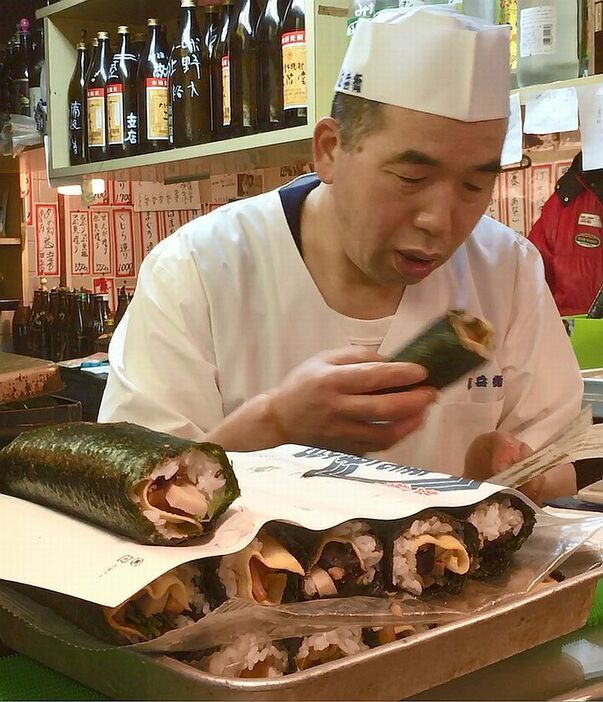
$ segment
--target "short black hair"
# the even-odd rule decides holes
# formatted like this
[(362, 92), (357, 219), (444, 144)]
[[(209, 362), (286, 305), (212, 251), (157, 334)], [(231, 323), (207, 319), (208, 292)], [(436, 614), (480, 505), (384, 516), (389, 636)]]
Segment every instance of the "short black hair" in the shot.
[(340, 92), (336, 92), (332, 102), (331, 117), (337, 121), (340, 127), (342, 149), (348, 151), (355, 148), (362, 139), (383, 126), (384, 121), (382, 104), (378, 102)]

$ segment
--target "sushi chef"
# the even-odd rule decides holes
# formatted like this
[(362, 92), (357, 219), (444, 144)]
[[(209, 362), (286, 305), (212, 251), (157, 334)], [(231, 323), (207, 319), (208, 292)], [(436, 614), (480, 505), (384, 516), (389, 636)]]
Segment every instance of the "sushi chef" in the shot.
[[(111, 368), (99, 421), (129, 421), (191, 439), (212, 440), (231, 450), (253, 450), (289, 442), (322, 447), (486, 479), (544, 444), (580, 412), (582, 385), (576, 362), (545, 281), (540, 255), (529, 241), (484, 215), (498, 174), (509, 109), (508, 28), (488, 25), (441, 6), (386, 11), (373, 21), (361, 20), (351, 41), (335, 87), (332, 114), (316, 123), (313, 139), (314, 172), (274, 191), (230, 204), (189, 223), (162, 242), (144, 259), (132, 304), (114, 334), (109, 353)], [(490, 362), (442, 391), (412, 386), (426, 377), (423, 367), (387, 361), (404, 344), (452, 307), (490, 321), (496, 338)], [(575, 493), (575, 469), (565, 464), (523, 488), (535, 500)], [(375, 391), (394, 387), (403, 390), (378, 395)]]

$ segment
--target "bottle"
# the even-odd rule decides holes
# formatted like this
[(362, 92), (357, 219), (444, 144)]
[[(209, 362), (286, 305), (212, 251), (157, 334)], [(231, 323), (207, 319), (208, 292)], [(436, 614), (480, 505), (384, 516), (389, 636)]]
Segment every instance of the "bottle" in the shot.
[(283, 95), (284, 121), (287, 127), (307, 124), (306, 42), (305, 33), (305, 0), (291, 0), (283, 20), (281, 38), (283, 69)]
[(95, 64), (97, 56), (98, 50), (98, 37), (93, 37), (91, 44), (91, 50), (90, 55), (88, 61), (88, 65), (86, 77), (86, 81), (88, 81), (92, 68)]
[(282, 20), (279, 9), (279, 0), (268, 0), (258, 22), (256, 33), (256, 39), (258, 62), (258, 127), (261, 132), (280, 128), (284, 126), (283, 103), (283, 78), (281, 42), (280, 37)]
[(148, 30), (148, 35), (144, 50), (139, 63), (137, 80), (138, 88), (139, 141), (141, 153), (165, 150), (169, 147), (169, 135), (168, 120), (169, 98), (168, 86), (169, 74), (169, 56), (165, 45), (162, 40), (162, 36), (158, 20), (153, 17), (147, 20)]
[(577, 78), (579, 72), (578, 49), (578, 4), (576, 0), (518, 0), (518, 43), (519, 47), (518, 66), (518, 81), (520, 86)]
[(214, 125), (214, 81), (213, 62), (217, 43), (219, 38), (220, 24), (221, 17), (220, 14), (220, 7), (216, 5), (210, 5), (202, 8), (205, 13), (203, 36), (203, 41), (207, 57), (209, 62), (210, 82), (210, 125), (211, 135), (213, 135), (215, 130)]
[(230, 71), (230, 59), (228, 51), (228, 37), (234, 9), (234, 0), (226, 0), (222, 6), (222, 11), (218, 37), (215, 46), (214, 54), (212, 60), (212, 79), (213, 139), (217, 140), (226, 138), (231, 124), (231, 94)]
[(114, 328), (116, 328), (123, 317), (126, 311), (129, 304), (129, 298), (124, 284), (119, 290), (118, 295), (118, 303), (114, 318)]
[(181, 0), (180, 32), (172, 50), (170, 60), (170, 76), (169, 83), (171, 107), (170, 118), (170, 142), (177, 147), (188, 146), (206, 142), (211, 139), (210, 74), (210, 66), (208, 52), (195, 14), (196, 0)]
[(86, 119), (86, 100), (85, 83), (88, 66), (86, 45), (81, 41), (77, 46), (77, 55), (76, 62), (68, 90), (69, 116), (69, 156), (71, 165), (86, 163), (86, 135), (85, 131)]
[(101, 30), (98, 34), (98, 47), (96, 59), (90, 70), (88, 80), (86, 84), (87, 146), (88, 161), (92, 162), (103, 161), (109, 157), (107, 139), (106, 110), (106, 88), (111, 62), (109, 43), (109, 34)]
[(107, 83), (107, 121), (108, 151), (111, 158), (127, 157), (136, 154), (138, 149), (138, 125), (137, 80), (138, 61), (130, 41), (129, 30), (127, 26), (120, 26), (117, 31), (120, 38), (120, 45), (114, 55), (109, 71)]
[(223, 124), (227, 134), (232, 137), (252, 134), (257, 131), (257, 60), (255, 40), (255, 28), (257, 24), (258, 16), (256, 11), (257, 5), (251, 0), (240, 0), (240, 4), (233, 15), (227, 41), (229, 68), (228, 75), (230, 82), (231, 116), (230, 125)]
[(21, 355), (30, 355), (29, 336), (29, 322), (31, 314), (31, 309), (29, 306), (19, 305), (15, 311), (12, 321), (12, 333), (14, 353)]
[(12, 89), (12, 100), (13, 110), (15, 114), (30, 116), (29, 81), (29, 71), (31, 47), (31, 38), (29, 30), (29, 21), (23, 17), (19, 24), (19, 39), (18, 48), (13, 55), (11, 63)]
[(71, 355), (76, 358), (82, 358), (88, 356), (92, 351), (92, 346), (90, 338), (90, 326), (91, 328), (89, 309), (89, 296), (84, 290), (75, 295), (75, 303), (72, 308), (73, 316), (70, 325), (71, 347)]
[(29, 74), (29, 90), (30, 116), (35, 119), (39, 131), (43, 133), (45, 129), (46, 104), (42, 97), (41, 84), (42, 74), (45, 63), (44, 48), (44, 32), (42, 27), (36, 30), (36, 39), (35, 48), (31, 56), (31, 60)]
[(135, 33), (133, 37), (133, 48), (137, 58), (139, 62), (146, 43), (146, 38), (144, 33)]
[(49, 294), (47, 290), (42, 289), (34, 290), (34, 297), (29, 324), (28, 336), (30, 340), (30, 352), (32, 356), (39, 358), (48, 358), (50, 354), (50, 345), (48, 324), (49, 304)]

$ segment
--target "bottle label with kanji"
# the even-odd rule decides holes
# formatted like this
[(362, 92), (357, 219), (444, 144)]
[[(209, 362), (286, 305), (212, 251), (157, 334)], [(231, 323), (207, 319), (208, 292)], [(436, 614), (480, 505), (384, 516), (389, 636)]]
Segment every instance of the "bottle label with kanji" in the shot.
[(146, 78), (146, 100), (147, 136), (148, 140), (168, 140), (169, 136), (168, 110), (169, 104), (168, 78)]
[(229, 126), (231, 123), (231, 102), (230, 79), (230, 66), (229, 55), (222, 57), (221, 61), (222, 77), (222, 91), (223, 113), (223, 121), (222, 119), (223, 126)]
[(108, 141), (109, 145), (123, 145), (124, 141), (123, 94), (123, 87), (121, 84), (107, 85), (107, 113)]
[(89, 147), (105, 147), (106, 143), (105, 134), (105, 92), (104, 88), (90, 88), (87, 92), (87, 120), (88, 124), (87, 139)]
[(283, 99), (284, 109), (297, 109), (307, 107), (306, 62), (306, 43), (304, 30), (283, 33), (281, 41), (283, 62)]

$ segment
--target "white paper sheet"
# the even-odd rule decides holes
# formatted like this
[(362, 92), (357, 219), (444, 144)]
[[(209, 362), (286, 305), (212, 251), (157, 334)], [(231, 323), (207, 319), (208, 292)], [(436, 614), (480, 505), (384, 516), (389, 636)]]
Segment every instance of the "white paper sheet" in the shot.
[(580, 124), (582, 143), (583, 167), (585, 171), (603, 168), (603, 84), (592, 84), (580, 88), (578, 92)]
[(522, 147), (523, 145), (523, 135), (521, 109), (520, 97), (519, 93), (512, 93), (510, 97), (510, 113), (507, 133), (503, 147), (501, 158), (501, 165), (506, 166), (521, 162), (523, 155)]
[(578, 130), (578, 97), (575, 87), (549, 90), (527, 97), (525, 107), (524, 133), (529, 134), (544, 134), (560, 132), (570, 132)]

